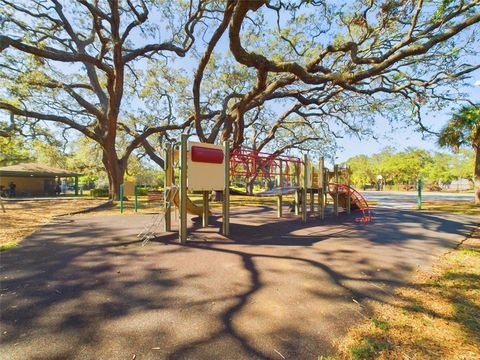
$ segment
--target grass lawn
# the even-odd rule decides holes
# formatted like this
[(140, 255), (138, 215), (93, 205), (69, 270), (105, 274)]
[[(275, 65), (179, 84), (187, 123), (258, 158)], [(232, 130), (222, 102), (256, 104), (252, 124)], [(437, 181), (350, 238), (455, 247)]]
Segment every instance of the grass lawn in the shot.
[(339, 346), (343, 358), (357, 359), (480, 359), (480, 227), (460, 245), (458, 249), (451, 251), (438, 260), (435, 266), (433, 274), (418, 273), (415, 282), (409, 286), (397, 289), (391, 303), (385, 304), (376, 302), (370, 303), (374, 310), (374, 315), (367, 321), (351, 329), (349, 333)]
[(477, 214), (480, 215), (480, 206), (468, 201), (422, 201), (422, 211), (440, 212), (458, 214), (466, 214), (473, 215)]
[(18, 244), (18, 242), (16, 241), (12, 241), (8, 242), (2, 243), (0, 245), (0, 251), (4, 251), (12, 248), (17, 246)]
[(39, 226), (49, 222), (53, 216), (81, 210), (95, 206), (105, 202), (105, 199), (101, 200), (86, 198), (80, 198), (76, 199), (66, 199), (23, 201), (4, 201), (6, 213), (0, 212), (0, 250), (6, 250), (15, 246), (22, 239), (37, 230)]

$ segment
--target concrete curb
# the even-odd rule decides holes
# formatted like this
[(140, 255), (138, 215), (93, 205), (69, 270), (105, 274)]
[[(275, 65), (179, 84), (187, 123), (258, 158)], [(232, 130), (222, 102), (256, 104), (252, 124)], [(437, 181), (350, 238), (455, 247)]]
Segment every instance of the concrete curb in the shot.
[(101, 204), (88, 208), (76, 211), (66, 213), (53, 216), (53, 219), (61, 217), (69, 216), (73, 215), (86, 213), (101, 209), (104, 209), (108, 208), (113, 207), (113, 200), (109, 200)]

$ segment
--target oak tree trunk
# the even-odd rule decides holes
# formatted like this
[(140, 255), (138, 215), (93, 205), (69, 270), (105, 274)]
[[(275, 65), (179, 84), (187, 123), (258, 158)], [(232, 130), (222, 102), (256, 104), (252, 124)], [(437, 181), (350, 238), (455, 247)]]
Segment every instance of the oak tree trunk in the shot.
[(103, 162), (108, 175), (109, 183), (109, 195), (110, 199), (116, 201), (120, 200), (120, 186), (123, 182), (124, 175), (126, 170), (127, 163), (118, 159), (115, 151), (104, 151), (103, 156)]

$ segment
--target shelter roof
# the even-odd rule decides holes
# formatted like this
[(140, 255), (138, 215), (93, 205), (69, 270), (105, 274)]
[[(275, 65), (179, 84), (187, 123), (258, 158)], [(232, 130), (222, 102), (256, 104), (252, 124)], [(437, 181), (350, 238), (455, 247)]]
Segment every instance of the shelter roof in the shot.
[(0, 167), (0, 176), (35, 177), (61, 177), (80, 176), (81, 174), (67, 170), (53, 167), (41, 164), (33, 163), (21, 163), (15, 165)]

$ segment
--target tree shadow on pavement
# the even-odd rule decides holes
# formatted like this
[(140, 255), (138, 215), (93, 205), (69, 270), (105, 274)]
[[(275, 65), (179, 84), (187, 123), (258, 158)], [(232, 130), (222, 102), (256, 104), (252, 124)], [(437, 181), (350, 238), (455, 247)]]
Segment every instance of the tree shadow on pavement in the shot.
[(364, 300), (389, 301), (392, 286), (403, 285), (409, 273), (418, 264), (427, 262), (432, 255), (424, 252), (432, 247), (443, 249), (456, 243), (451, 235), (466, 232), (471, 224), (462, 220), (446, 219), (430, 214), (406, 212), (379, 212), (376, 222), (370, 225), (354, 224), (351, 217), (343, 216), (322, 222), (311, 217), (305, 225), (296, 218), (277, 220), (262, 209), (233, 215), (232, 236), (225, 238), (218, 234), (219, 218), (212, 218), (212, 228), (200, 229), (198, 221), (192, 223), (191, 241), (181, 246), (166, 245), (178, 237), (173, 232), (159, 237), (143, 248), (135, 235), (144, 224), (138, 221), (143, 217), (106, 217), (51, 224), (22, 242), (21, 246), (1, 255), (2, 340), (7, 356), (29, 358), (118, 357), (127, 353), (142, 354), (147, 358), (279, 358), (278, 352), (285, 357), (308, 358), (334, 353), (333, 339), (343, 334), (348, 326), (367, 315), (370, 310)]

